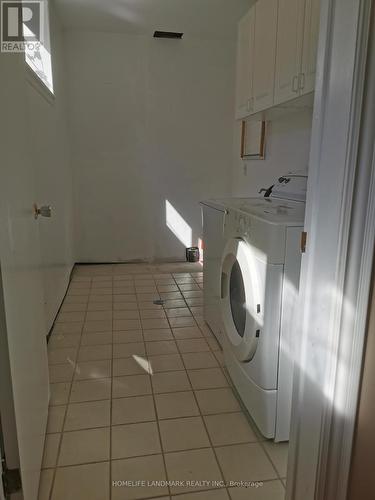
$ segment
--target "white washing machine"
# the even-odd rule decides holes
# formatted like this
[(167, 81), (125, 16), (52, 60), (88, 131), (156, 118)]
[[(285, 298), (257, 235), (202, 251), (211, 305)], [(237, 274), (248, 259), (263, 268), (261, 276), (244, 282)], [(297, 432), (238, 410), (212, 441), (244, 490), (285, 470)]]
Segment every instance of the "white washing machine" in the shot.
[(289, 439), (292, 391), (293, 365), (295, 343), (293, 324), (297, 302), (300, 270), (301, 250), (300, 245), (304, 222), (306, 187), (307, 176), (291, 175), (280, 178), (280, 183), (276, 184), (270, 197), (229, 200), (225, 211), (224, 236), (226, 242), (221, 265), (221, 310), (224, 327), (223, 344), (226, 365), (232, 380), (247, 409), (263, 435), (276, 441), (285, 441)]

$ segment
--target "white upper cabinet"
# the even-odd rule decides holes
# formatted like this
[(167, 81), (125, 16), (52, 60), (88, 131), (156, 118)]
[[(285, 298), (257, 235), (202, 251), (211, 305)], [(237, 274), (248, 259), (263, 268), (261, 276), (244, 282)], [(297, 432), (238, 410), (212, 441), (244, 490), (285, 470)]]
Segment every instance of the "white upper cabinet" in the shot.
[(236, 108), (236, 118), (239, 119), (244, 118), (252, 112), (252, 104), (253, 64), (254, 31), (255, 21), (255, 9), (251, 8), (245, 16), (241, 20), (239, 24), (237, 52), (237, 77)]
[(279, 0), (278, 11), (277, 44), (275, 78), (275, 104), (279, 104), (288, 100), (295, 98), (299, 93), (299, 86), (302, 55), (302, 45), (304, 26), (304, 8), (305, 0)]
[(320, 0), (305, 0), (304, 32), (303, 41), (301, 76), (300, 87), (302, 95), (313, 91), (315, 86), (316, 68), (317, 50), (319, 34), (320, 6)]
[(237, 93), (236, 116), (239, 119), (283, 103), (302, 95), (310, 93), (314, 90), (315, 82), (317, 49), (319, 29), (319, 14), (320, 0), (258, 0), (242, 20), (239, 25), (237, 64)]
[(277, 17), (278, 9), (278, 0), (259, 0), (255, 5), (255, 25), (254, 48), (253, 90), (253, 111), (256, 112), (271, 107), (274, 101), (275, 54), (276, 50)]

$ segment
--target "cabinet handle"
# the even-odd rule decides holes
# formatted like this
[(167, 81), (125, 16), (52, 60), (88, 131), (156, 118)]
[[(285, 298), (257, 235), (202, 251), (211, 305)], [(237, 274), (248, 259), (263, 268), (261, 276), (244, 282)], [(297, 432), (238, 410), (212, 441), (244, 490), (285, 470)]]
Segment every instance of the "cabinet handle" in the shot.
[(299, 79), (299, 75), (295, 75), (292, 80), (292, 91), (297, 93), (298, 91)]
[(305, 85), (305, 73), (301, 73), (300, 75), (299, 82), (299, 87), (302, 91), (304, 89)]

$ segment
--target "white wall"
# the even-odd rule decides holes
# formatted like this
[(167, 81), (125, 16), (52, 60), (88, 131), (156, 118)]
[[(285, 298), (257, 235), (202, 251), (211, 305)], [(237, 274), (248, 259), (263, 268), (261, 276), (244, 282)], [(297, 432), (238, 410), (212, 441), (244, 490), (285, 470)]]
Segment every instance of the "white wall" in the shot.
[(46, 333), (51, 327), (54, 319), (65, 293), (74, 260), (73, 252), (72, 177), (67, 126), (66, 105), (66, 96), (64, 87), (66, 76), (63, 57), (62, 31), (53, 9), (53, 4), (50, 8), (52, 59), (55, 98), (50, 98), (48, 93), (41, 85), (34, 75), (30, 72), (27, 98), (29, 107), (29, 124), (32, 148), (32, 163), (35, 171), (36, 191), (36, 201), (38, 205), (51, 205), (53, 209), (53, 215), (51, 219), (39, 218), (42, 270), (45, 299), (46, 325)]
[(78, 261), (121, 261), (133, 259), (184, 259), (184, 246), (166, 225), (165, 203), (168, 199), (191, 228), (194, 245), (201, 234), (201, 214), (198, 200), (230, 194), (233, 157), (233, 131), (235, 42), (185, 38), (181, 41), (156, 40), (151, 37), (106, 33), (67, 31), (65, 35), (67, 78), (69, 85), (69, 110), (75, 193), (75, 234)]
[[(282, 117), (275, 118), (267, 124), (266, 147), (266, 160), (241, 161), (240, 156), (240, 122), (235, 125), (235, 155), (232, 192), (234, 196), (246, 197), (257, 196), (260, 188), (271, 186), (279, 176), (293, 170), (307, 169), (309, 156), (312, 116), (312, 110), (302, 110), (289, 113)], [(244, 171), (245, 165), (247, 169), (247, 175)]]

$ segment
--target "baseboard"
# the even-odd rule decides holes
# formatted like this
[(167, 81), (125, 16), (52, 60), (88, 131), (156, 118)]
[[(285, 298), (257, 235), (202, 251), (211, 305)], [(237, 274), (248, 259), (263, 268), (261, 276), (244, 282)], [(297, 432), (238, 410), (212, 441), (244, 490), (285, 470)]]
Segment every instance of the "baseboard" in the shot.
[(147, 259), (133, 259), (121, 261), (79, 261), (74, 264), (80, 266), (101, 265), (105, 265), (128, 264), (146, 264), (150, 265), (170, 263), (185, 263), (186, 259), (179, 257), (167, 257), (165, 258), (156, 258), (151, 260)]
[(56, 320), (60, 312), (62, 306), (66, 297), (70, 283), (72, 279), (74, 268), (76, 264), (75, 263), (71, 265), (71, 267), (70, 271), (68, 275), (69, 276), (66, 284), (65, 291), (61, 300), (60, 306), (59, 307), (57, 311), (50, 329), (49, 330), (46, 337), (47, 341), (47, 345), (49, 341), (56, 322)]

